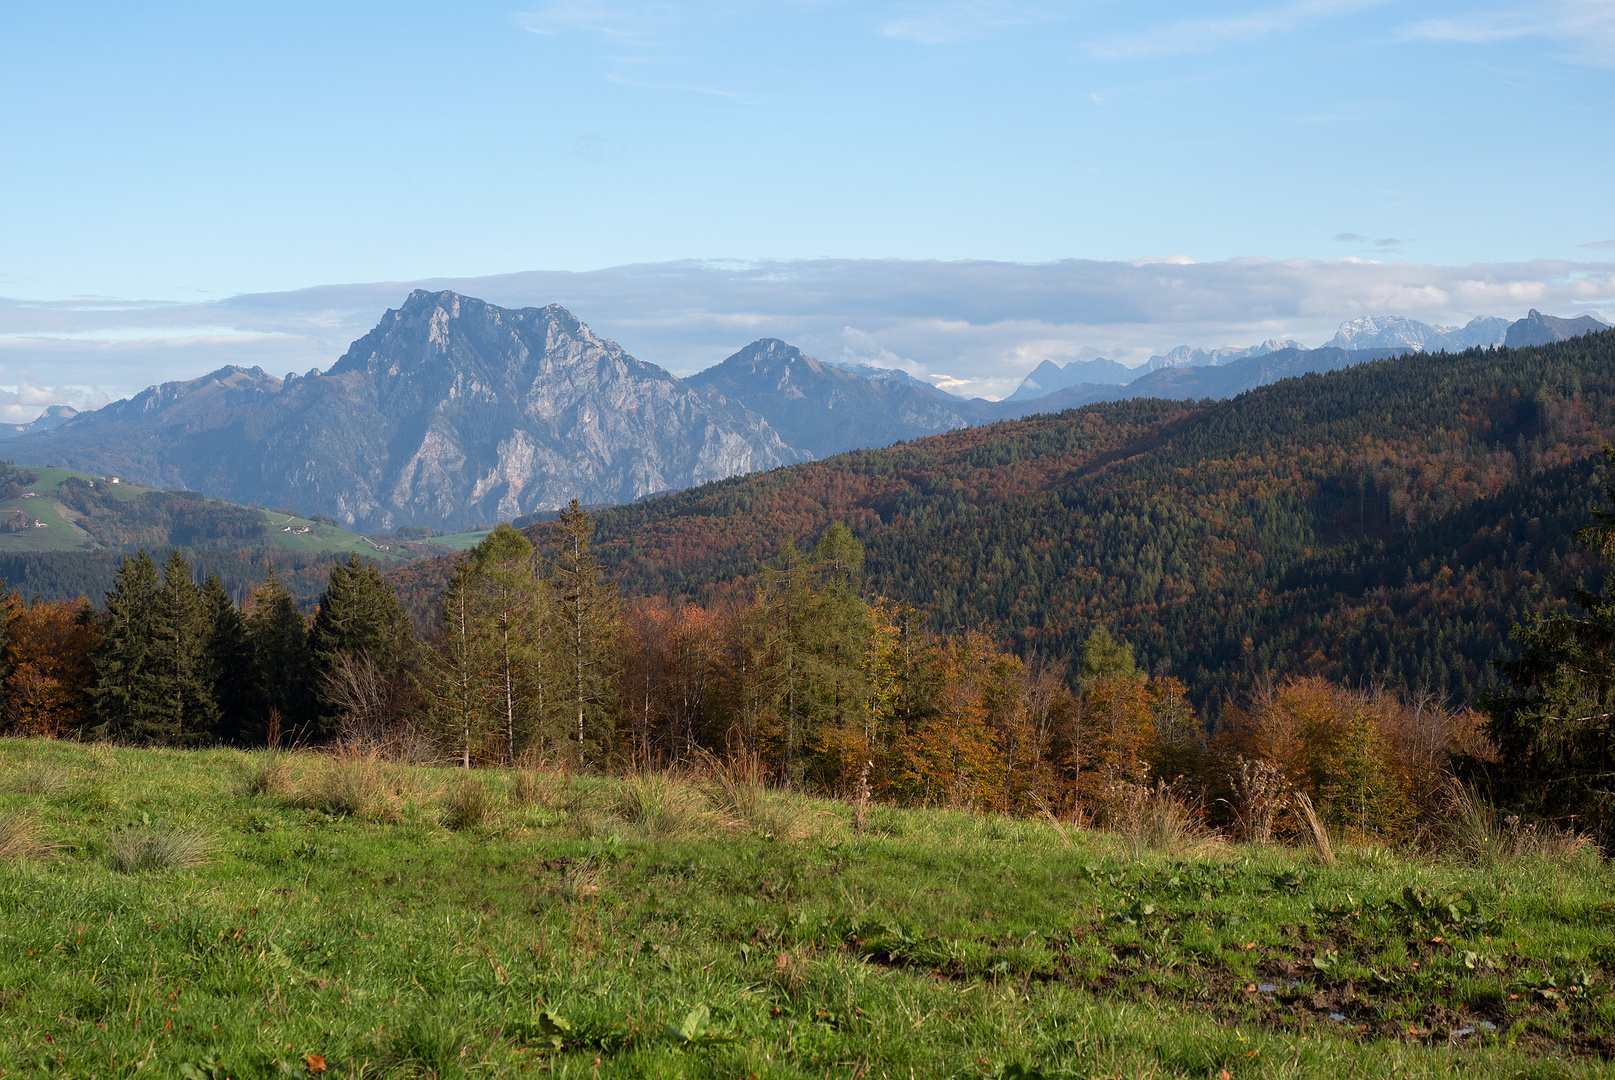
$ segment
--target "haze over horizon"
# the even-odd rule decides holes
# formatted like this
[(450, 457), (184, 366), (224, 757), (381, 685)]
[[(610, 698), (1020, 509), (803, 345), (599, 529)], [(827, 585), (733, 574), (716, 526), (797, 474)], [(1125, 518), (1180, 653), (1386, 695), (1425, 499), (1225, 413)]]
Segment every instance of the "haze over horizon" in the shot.
[(1275, 336), (1319, 345), (1347, 318), (1391, 313), (1443, 324), (1528, 310), (1615, 320), (1615, 214), (1608, 201), (1615, 2), (1560, 0), (1524, 7), (1336, 0), (1148, 7), (999, 0), (667, 4), (560, 0), (551, 3), (228, 10), (199, 5), (40, 7), (10, 13), (1, 194), (12, 208), (0, 247), (0, 420), (25, 420), (55, 401), (82, 407), (234, 361), (281, 372), (327, 366), (417, 283), (456, 288), (499, 304), (560, 303), (637, 356), (687, 375), (759, 336), (784, 337), (814, 355), (902, 368), (960, 393), (1002, 397), (1037, 363), (1105, 356), (1132, 364), (1176, 346), (1247, 346)]

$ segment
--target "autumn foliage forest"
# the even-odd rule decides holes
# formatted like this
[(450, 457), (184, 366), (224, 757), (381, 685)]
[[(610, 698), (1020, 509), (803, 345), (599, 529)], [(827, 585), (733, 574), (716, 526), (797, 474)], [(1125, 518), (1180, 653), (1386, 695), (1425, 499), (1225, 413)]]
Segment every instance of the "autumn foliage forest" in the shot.
[[(1574, 539), (1597, 503), (1598, 451), (1615, 433), (1615, 333), (1545, 347), (1409, 357), (1279, 383), (1223, 403), (1123, 402), (975, 429), (733, 480), (592, 515), (575, 504), (550, 523), (499, 527), (470, 553), (382, 573), (355, 558), (334, 567), (310, 620), (274, 574), (239, 604), (175, 553), (160, 571), (144, 553), (125, 559), (104, 605), (8, 598), (3, 717), (8, 732), (180, 745), (344, 742), (407, 758), (451, 758), (466, 767), (523, 763), (602, 769), (678, 766), (713, 756), (751, 763), (776, 783), (845, 797), (1116, 823), (1163, 803), (1250, 838), (1304, 831), (1296, 793), (1343, 835), (1408, 840), (1443, 813), (1457, 777), (1474, 782), (1529, 780), (1527, 773), (1608, 757), (1608, 718), (1566, 735), (1546, 701), (1570, 701), (1587, 689), (1545, 682), (1551, 664), (1500, 669), (1490, 662), (1511, 650), (1511, 624), (1568, 626), (1602, 583), (1602, 548)], [(1608, 800), (1596, 784), (1534, 807), (1601, 827)]]

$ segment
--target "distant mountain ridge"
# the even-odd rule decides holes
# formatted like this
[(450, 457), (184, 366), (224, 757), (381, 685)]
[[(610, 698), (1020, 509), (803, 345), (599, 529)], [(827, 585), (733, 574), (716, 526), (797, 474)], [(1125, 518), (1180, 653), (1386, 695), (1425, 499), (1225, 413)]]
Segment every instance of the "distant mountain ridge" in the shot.
[[(1544, 315), (1533, 309), (1526, 318), (1514, 322), (1498, 317), (1476, 317), (1462, 327), (1437, 326), (1400, 316), (1364, 316), (1343, 322), (1332, 339), (1319, 348), (1367, 353), (1457, 352), (1476, 347), (1518, 347), (1551, 343), (1607, 328), (1591, 315), (1568, 320)], [(1243, 348), (1194, 348), (1182, 345), (1132, 368), (1104, 359), (1086, 362), (1091, 368), (1074, 363), (1061, 367), (1046, 359), (1004, 401), (1030, 401), (1052, 396), (1061, 400), (1113, 400), (1119, 397), (1097, 387), (1131, 385), (1154, 372), (1187, 367), (1221, 367), (1273, 353), (1313, 352), (1292, 339), (1271, 339), (1260, 344)], [(1230, 380), (1187, 380), (1219, 386), (1233, 384)], [(1307, 368), (1321, 372), (1332, 367)], [(1164, 380), (1155, 386), (1163, 386), (1174, 380)], [(1293, 367), (1293, 357), (1285, 365)]]
[(1538, 345), (1546, 345), (1606, 329), (1606, 324), (1591, 316), (1584, 316), (1574, 319), (1565, 319), (1544, 315), (1532, 308), (1526, 318), (1511, 324), (1507, 329), (1503, 342), (1506, 346), (1515, 348)]
[(1495, 317), (1476, 317), (1462, 327), (1435, 326), (1400, 316), (1366, 316), (1344, 322), (1327, 346), (1345, 349), (1395, 349), (1430, 352), (1442, 351), (1459, 352), (1469, 348), (1501, 345), (1510, 325), (1508, 320)]
[(1101, 357), (1086, 361), (1072, 361), (1061, 367), (1048, 360), (1042, 361), (1005, 400), (1010, 401), (1034, 400), (1074, 385), (1120, 385), (1129, 382), (1139, 374), (1136, 370), (1106, 358)]
[(785, 445), (762, 417), (719, 394), (697, 390), (658, 366), (636, 360), (558, 306), (510, 311), (452, 293), (415, 292), (326, 372), (278, 379), (258, 369), (225, 368), (196, 380), (165, 384), (69, 421), (55, 430), (16, 436), (10, 453), (101, 474), (117, 473), (157, 487), (186, 487), (245, 503), (299, 505), (373, 532), (412, 524), (451, 529), (554, 507), (576, 497), (586, 503), (626, 502), (653, 493), (806, 459), (807, 455)]
[(972, 402), (943, 393), (906, 378), (874, 378), (821, 362), (778, 339), (760, 339), (715, 366), (686, 379), (688, 385), (740, 401), (766, 419), (786, 443), (815, 457), (918, 437), (978, 423), (992, 416), (992, 404)]
[[(1192, 349), (1184, 345), (1133, 369), (1103, 358), (1060, 365), (1044, 360), (1006, 400), (963, 399), (898, 370), (821, 362), (781, 339), (763, 338), (687, 380), (631, 356), (559, 306), (508, 310), (453, 293), (416, 290), (328, 370), (278, 378), (258, 368), (225, 367), (199, 378), (162, 384), (90, 413), (55, 406), (31, 424), (0, 428), (12, 459), (117, 476), (157, 488), (183, 488), (250, 505), (298, 505), (371, 533), (418, 525), (449, 531), (553, 510), (574, 498), (597, 505), (628, 502), (730, 476), (998, 421), (1124, 398), (1223, 399), (1291, 376), (1328, 371), (1457, 339), (1454, 333), (1490, 340), (1502, 320), (1475, 319), (1465, 328), (1442, 328), (1395, 317), (1352, 320), (1335, 337), (1354, 345), (1391, 340), (1391, 346), (1309, 349), (1278, 339), (1246, 348)], [(1504, 329), (1509, 340), (1559, 340), (1603, 326), (1595, 318), (1557, 319), (1535, 312)]]

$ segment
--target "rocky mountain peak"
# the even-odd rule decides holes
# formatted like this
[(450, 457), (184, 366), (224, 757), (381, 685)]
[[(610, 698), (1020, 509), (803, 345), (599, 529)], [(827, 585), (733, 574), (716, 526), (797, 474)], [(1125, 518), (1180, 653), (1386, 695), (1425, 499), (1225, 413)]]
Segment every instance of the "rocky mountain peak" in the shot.
[(815, 376), (823, 376), (838, 370), (827, 367), (795, 347), (779, 339), (765, 338), (751, 343), (723, 362), (719, 367), (728, 366), (744, 370), (756, 375), (772, 374), (789, 379), (795, 367)]
[(1597, 332), (1609, 328), (1602, 321), (1592, 316), (1584, 316), (1568, 319), (1545, 315), (1535, 309), (1530, 309), (1526, 317), (1509, 325), (1504, 338), (1504, 344), (1509, 347), (1521, 347), (1548, 344), (1589, 333)]

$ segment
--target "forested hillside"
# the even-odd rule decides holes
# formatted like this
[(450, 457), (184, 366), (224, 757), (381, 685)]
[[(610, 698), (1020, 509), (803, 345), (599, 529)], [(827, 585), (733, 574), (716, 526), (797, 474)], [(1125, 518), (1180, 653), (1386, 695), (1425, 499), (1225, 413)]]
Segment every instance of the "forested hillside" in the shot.
[(972, 429), (736, 479), (601, 513), (597, 550), (625, 592), (706, 598), (756, 573), (788, 539), (808, 543), (832, 521), (843, 520), (868, 550), (867, 589), (921, 606), (936, 631), (986, 627), (1026, 654), (1073, 657), (1093, 626), (1104, 624), (1134, 645), (1149, 670), (1177, 675), (1209, 711), (1268, 675), (1315, 673), (1468, 700), (1495, 678), (1486, 664), (1508, 637), (1511, 618), (1545, 605), (1591, 565), (1571, 538), (1595, 496), (1593, 458), (1615, 429), (1615, 334), (1607, 332), (1540, 347), (1401, 357), (1284, 381), (1220, 403), (1121, 402)]

